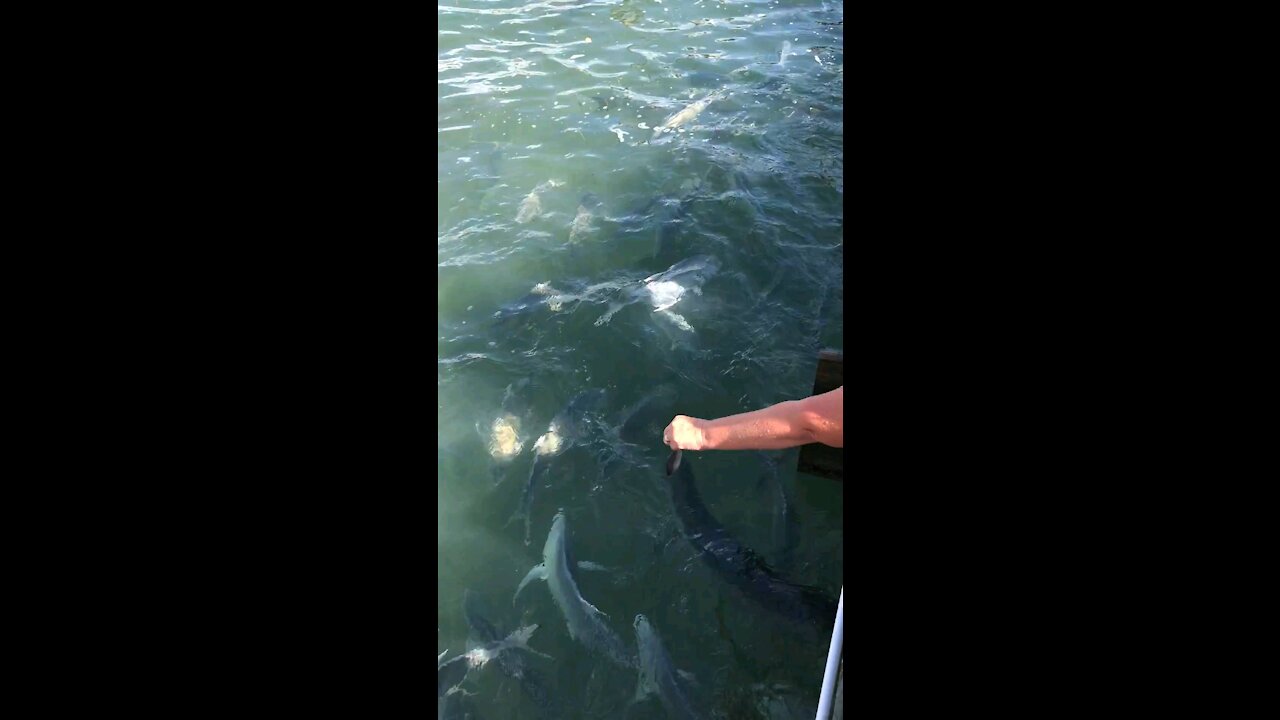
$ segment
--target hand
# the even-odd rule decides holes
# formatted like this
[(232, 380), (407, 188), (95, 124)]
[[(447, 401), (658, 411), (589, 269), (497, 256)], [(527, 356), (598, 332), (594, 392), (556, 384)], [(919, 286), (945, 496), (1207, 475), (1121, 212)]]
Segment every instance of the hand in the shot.
[(701, 427), (702, 420), (682, 415), (677, 415), (663, 432), (663, 442), (674, 450), (690, 450), (695, 451), (704, 449), (705, 439)]

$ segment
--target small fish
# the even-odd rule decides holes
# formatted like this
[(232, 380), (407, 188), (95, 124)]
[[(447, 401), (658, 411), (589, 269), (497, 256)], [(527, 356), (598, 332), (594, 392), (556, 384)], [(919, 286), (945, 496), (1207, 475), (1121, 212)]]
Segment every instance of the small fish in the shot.
[(679, 469), (682, 458), (682, 450), (678, 449), (673, 451), (666, 464), (666, 472), (667, 476), (671, 476)]
[(790, 41), (783, 41), (782, 48), (780, 54), (779, 67), (785, 66), (786, 60), (791, 50), (792, 45), (791, 45)]

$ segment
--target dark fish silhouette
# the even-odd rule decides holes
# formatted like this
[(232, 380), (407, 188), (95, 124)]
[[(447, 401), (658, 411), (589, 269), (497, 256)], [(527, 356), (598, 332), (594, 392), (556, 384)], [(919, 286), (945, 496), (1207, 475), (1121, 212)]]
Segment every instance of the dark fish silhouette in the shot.
[(690, 462), (682, 462), (669, 481), (672, 499), (678, 521), (683, 533), (707, 565), (721, 577), (756, 603), (778, 614), (806, 625), (830, 629), (834, 622), (837, 606), (835, 600), (820, 589), (788, 582), (771, 569), (759, 555), (735, 539), (708, 511), (697, 490)]
[(668, 476), (671, 476), (680, 466), (682, 458), (682, 450), (678, 449), (673, 451), (666, 464), (666, 472)]

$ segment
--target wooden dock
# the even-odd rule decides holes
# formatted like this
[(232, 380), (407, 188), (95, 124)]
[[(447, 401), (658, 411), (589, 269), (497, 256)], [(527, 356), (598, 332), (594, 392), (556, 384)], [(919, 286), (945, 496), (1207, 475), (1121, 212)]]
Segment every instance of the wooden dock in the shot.
[[(798, 472), (843, 481), (843, 449), (830, 447), (819, 443), (812, 443), (801, 447), (798, 464)], [(819, 359), (812, 395), (818, 395), (835, 389), (843, 385), (843, 352), (835, 350), (821, 350), (819, 354)]]

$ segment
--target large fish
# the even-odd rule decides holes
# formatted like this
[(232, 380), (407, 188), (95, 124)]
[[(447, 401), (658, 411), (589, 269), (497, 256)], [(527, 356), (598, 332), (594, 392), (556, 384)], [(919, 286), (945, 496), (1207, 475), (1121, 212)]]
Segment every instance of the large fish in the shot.
[(575, 243), (592, 232), (592, 222), (594, 210), (600, 205), (599, 199), (592, 193), (587, 193), (582, 199), (570, 228), (569, 243)]
[(533, 447), (535, 455), (528, 478), (524, 486), (519, 507), (509, 522), (522, 518), (525, 528), (525, 545), (531, 544), (531, 512), (535, 489), (549, 471), (552, 459), (562, 454), (586, 436), (588, 426), (588, 413), (600, 406), (605, 396), (605, 391), (601, 389), (590, 389), (577, 394), (551, 421), (546, 432), (536, 440)]
[(639, 701), (653, 694), (657, 695), (669, 718), (673, 720), (693, 720), (697, 718), (681, 685), (679, 676), (685, 675), (675, 669), (658, 635), (646, 616), (640, 614), (635, 617), (634, 624), (639, 655), (639, 677), (634, 701)]
[(516, 222), (523, 224), (531, 221), (542, 215), (541, 192), (562, 186), (562, 182), (555, 180), (547, 180), (534, 188), (521, 202), (515, 218)]
[[(523, 656), (518, 653), (503, 653), (496, 658), (501, 670), (507, 675), (516, 679), (524, 691), (546, 717), (560, 717), (558, 705), (547, 691), (545, 681), (537, 671), (527, 665)], [(479, 598), (469, 590), (465, 590), (463, 598), (463, 615), (469, 629), (471, 638), (480, 645), (492, 643), (501, 639), (498, 630), (482, 613)]]
[(646, 466), (650, 463), (649, 446), (655, 433), (659, 433), (671, 417), (670, 406), (676, 396), (676, 389), (670, 384), (660, 384), (642, 396), (639, 400), (620, 411), (614, 418), (615, 423), (605, 428), (607, 441), (601, 452), (601, 473), (603, 477), (605, 468), (616, 462), (622, 462), (638, 466)]
[(487, 427), (478, 428), (486, 439), (486, 448), (494, 463), (492, 470), (495, 483), (501, 479), (506, 467), (521, 453), (525, 444), (521, 434), (521, 425), (528, 411), (524, 397), (527, 392), (530, 382), (527, 377), (510, 385), (505, 389), (499, 413)]
[(757, 489), (764, 489), (772, 497), (773, 503), (771, 516), (772, 536), (776, 553), (778, 570), (793, 567), (793, 558), (798, 538), (797, 519), (779, 469), (780, 459), (778, 455), (761, 452), (757, 454), (764, 468)]
[(593, 323), (598, 326), (608, 323), (614, 314), (626, 306), (640, 302), (646, 302), (652, 306), (654, 312), (665, 316), (683, 330), (692, 332), (692, 328), (682, 316), (670, 310), (689, 293), (700, 295), (702, 285), (720, 269), (719, 261), (711, 255), (700, 255), (680, 261), (665, 271), (649, 276), (633, 287), (621, 298), (612, 302), (607, 312)]
[(577, 295), (571, 292), (558, 290), (548, 282), (540, 282), (531, 289), (530, 293), (517, 300), (503, 305), (493, 314), (493, 318), (500, 324), (545, 309), (557, 312), (563, 309), (565, 305), (578, 299)]
[(788, 582), (771, 569), (760, 556), (734, 538), (708, 511), (696, 488), (691, 461), (685, 458), (668, 481), (677, 520), (684, 535), (703, 560), (713, 571), (756, 603), (780, 615), (809, 626), (830, 629), (834, 622), (837, 606), (835, 601), (820, 589)]
[(556, 604), (564, 616), (570, 637), (604, 658), (624, 668), (637, 669), (637, 659), (624, 645), (622, 640), (605, 622), (606, 616), (583, 597), (578, 588), (572, 571), (573, 567), (586, 568), (590, 565), (574, 562), (569, 549), (565, 514), (561, 511), (555, 516), (543, 550), (543, 562), (531, 569), (518, 586), (515, 597), (533, 580), (545, 580)]
[(633, 235), (639, 238), (648, 238), (652, 232), (653, 246), (651, 257), (665, 259), (673, 247), (688, 214), (695, 202), (708, 198), (701, 191), (701, 187), (697, 186), (692, 191), (681, 194), (666, 194), (655, 196), (620, 219), (624, 234)]
[(665, 133), (672, 132), (695, 119), (712, 103), (723, 98), (727, 95), (727, 91), (718, 90), (690, 104), (670, 117), (660, 125), (654, 128), (653, 140)]
[(470, 670), (484, 667), (490, 661), (513, 649), (520, 649), (550, 659), (549, 657), (530, 648), (527, 643), (529, 639), (538, 626), (536, 624), (520, 628), (503, 639), (485, 643), (447, 661), (442, 661), (447, 650), (438, 657), (438, 697), (455, 691), (466, 678)]

